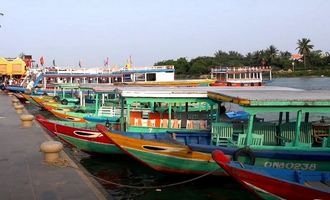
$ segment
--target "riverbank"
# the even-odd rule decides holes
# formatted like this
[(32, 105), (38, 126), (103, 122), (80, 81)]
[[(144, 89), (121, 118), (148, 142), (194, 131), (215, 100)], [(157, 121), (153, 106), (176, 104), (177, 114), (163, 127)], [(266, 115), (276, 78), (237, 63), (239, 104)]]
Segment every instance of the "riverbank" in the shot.
[(84, 169), (72, 161), (65, 152), (61, 151), (61, 157), (69, 163), (62, 167), (47, 165), (43, 162), (43, 155), (40, 151), (40, 146), (44, 141), (48, 141), (53, 139), (39, 126), (35, 122), (31, 128), (22, 128), (20, 118), (11, 104), (11, 97), (4, 94), (0, 94), (0, 180), (0, 199), (58, 199), (105, 200), (107, 195), (102, 190), (98, 183), (86, 175)]
[(272, 73), (274, 78), (297, 77), (330, 77), (330, 70), (305, 70), (293, 71), (289, 70), (287, 71), (281, 70), (279, 71), (273, 71)]

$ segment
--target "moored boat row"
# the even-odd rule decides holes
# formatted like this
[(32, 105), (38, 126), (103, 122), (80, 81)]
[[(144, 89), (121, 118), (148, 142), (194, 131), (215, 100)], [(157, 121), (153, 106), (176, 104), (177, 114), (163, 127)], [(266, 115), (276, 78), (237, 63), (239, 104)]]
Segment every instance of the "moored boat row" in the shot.
[[(330, 91), (305, 91), (296, 89), (279, 87), (237, 88), (219, 87), (215, 88), (201, 87), (150, 87), (114, 86), (108, 87), (94, 86), (85, 91), (80, 90), (78, 86), (74, 96), (59, 95), (56, 100), (52, 97), (42, 97), (37, 103), (53, 113), (60, 113), (65, 114), (56, 116), (67, 121), (50, 120), (40, 116), (36, 118), (39, 123), (62, 140), (79, 149), (91, 153), (119, 154), (129, 156), (146, 165), (158, 171), (169, 173), (202, 174), (211, 172), (215, 175), (229, 175), (212, 159), (212, 151), (220, 150), (231, 159), (257, 167), (270, 168), (281, 168), (287, 170), (318, 171), (330, 171), (330, 143), (328, 129), (320, 129), (320, 123), (326, 126), (326, 122), (320, 122), (320, 118), (330, 112)], [(232, 117), (233, 113), (226, 114), (225, 106), (230, 103), (240, 109), (236, 113), (245, 117)], [(65, 98), (77, 98), (64, 106), (61, 101)], [(82, 88), (88, 88), (85, 84)]]

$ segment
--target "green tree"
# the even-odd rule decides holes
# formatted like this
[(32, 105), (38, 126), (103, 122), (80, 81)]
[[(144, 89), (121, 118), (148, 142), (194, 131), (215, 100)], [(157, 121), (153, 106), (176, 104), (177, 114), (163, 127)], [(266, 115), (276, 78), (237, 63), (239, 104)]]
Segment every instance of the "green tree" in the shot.
[(315, 45), (310, 44), (311, 40), (307, 38), (302, 38), (300, 41), (299, 39), (297, 43), (298, 47), (295, 49), (298, 49), (299, 54), (303, 55), (304, 65), (305, 70), (306, 68), (306, 64), (308, 56), (309, 58), (310, 53), (314, 46)]
[(158, 62), (154, 64), (155, 66), (166, 65), (173, 65), (175, 66), (176, 74), (186, 74), (189, 70), (190, 65), (187, 59), (183, 57), (182, 57), (175, 60), (167, 60)]
[(265, 51), (265, 53), (267, 57), (266, 60), (267, 58), (267, 64), (271, 65), (271, 63), (272, 65), (277, 57), (278, 51), (278, 50), (274, 45), (270, 45), (269, 48), (268, 47)]

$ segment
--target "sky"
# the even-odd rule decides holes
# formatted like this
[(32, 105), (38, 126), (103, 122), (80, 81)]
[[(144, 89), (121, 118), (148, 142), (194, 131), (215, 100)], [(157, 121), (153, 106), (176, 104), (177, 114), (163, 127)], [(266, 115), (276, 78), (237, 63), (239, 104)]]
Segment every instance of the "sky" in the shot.
[(190, 59), (200, 56), (213, 56), (217, 50), (227, 51), (232, 50), (245, 54), (249, 52), (266, 48), (272, 45), (283, 51), (296, 52), (297, 40), (304, 37), (310, 38), (315, 50), (330, 51), (330, 0), (324, 0), (119, 0), (31, 0), (27, 1), (13, 0), (0, 0), (0, 12), (5, 15), (0, 17), (0, 57), (17, 57), (20, 53), (31, 54), (36, 61), (43, 55), (46, 65), (51, 65), (54, 58), (58, 66), (77, 66), (80, 59), (83, 67), (93, 67), (102, 66), (107, 56), (111, 65), (125, 65), (130, 55), (134, 66), (149, 66), (158, 61), (183, 57)]

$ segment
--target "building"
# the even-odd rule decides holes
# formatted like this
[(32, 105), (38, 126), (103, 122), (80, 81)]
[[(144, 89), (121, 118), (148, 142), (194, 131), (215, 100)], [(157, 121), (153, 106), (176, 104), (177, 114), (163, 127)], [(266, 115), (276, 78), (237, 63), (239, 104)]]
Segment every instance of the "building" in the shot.
[(11, 78), (18, 79), (25, 75), (26, 71), (26, 64), (23, 59), (19, 58), (20, 57), (14, 58), (8, 58), (0, 57), (0, 77), (1, 81), (7, 80)]

